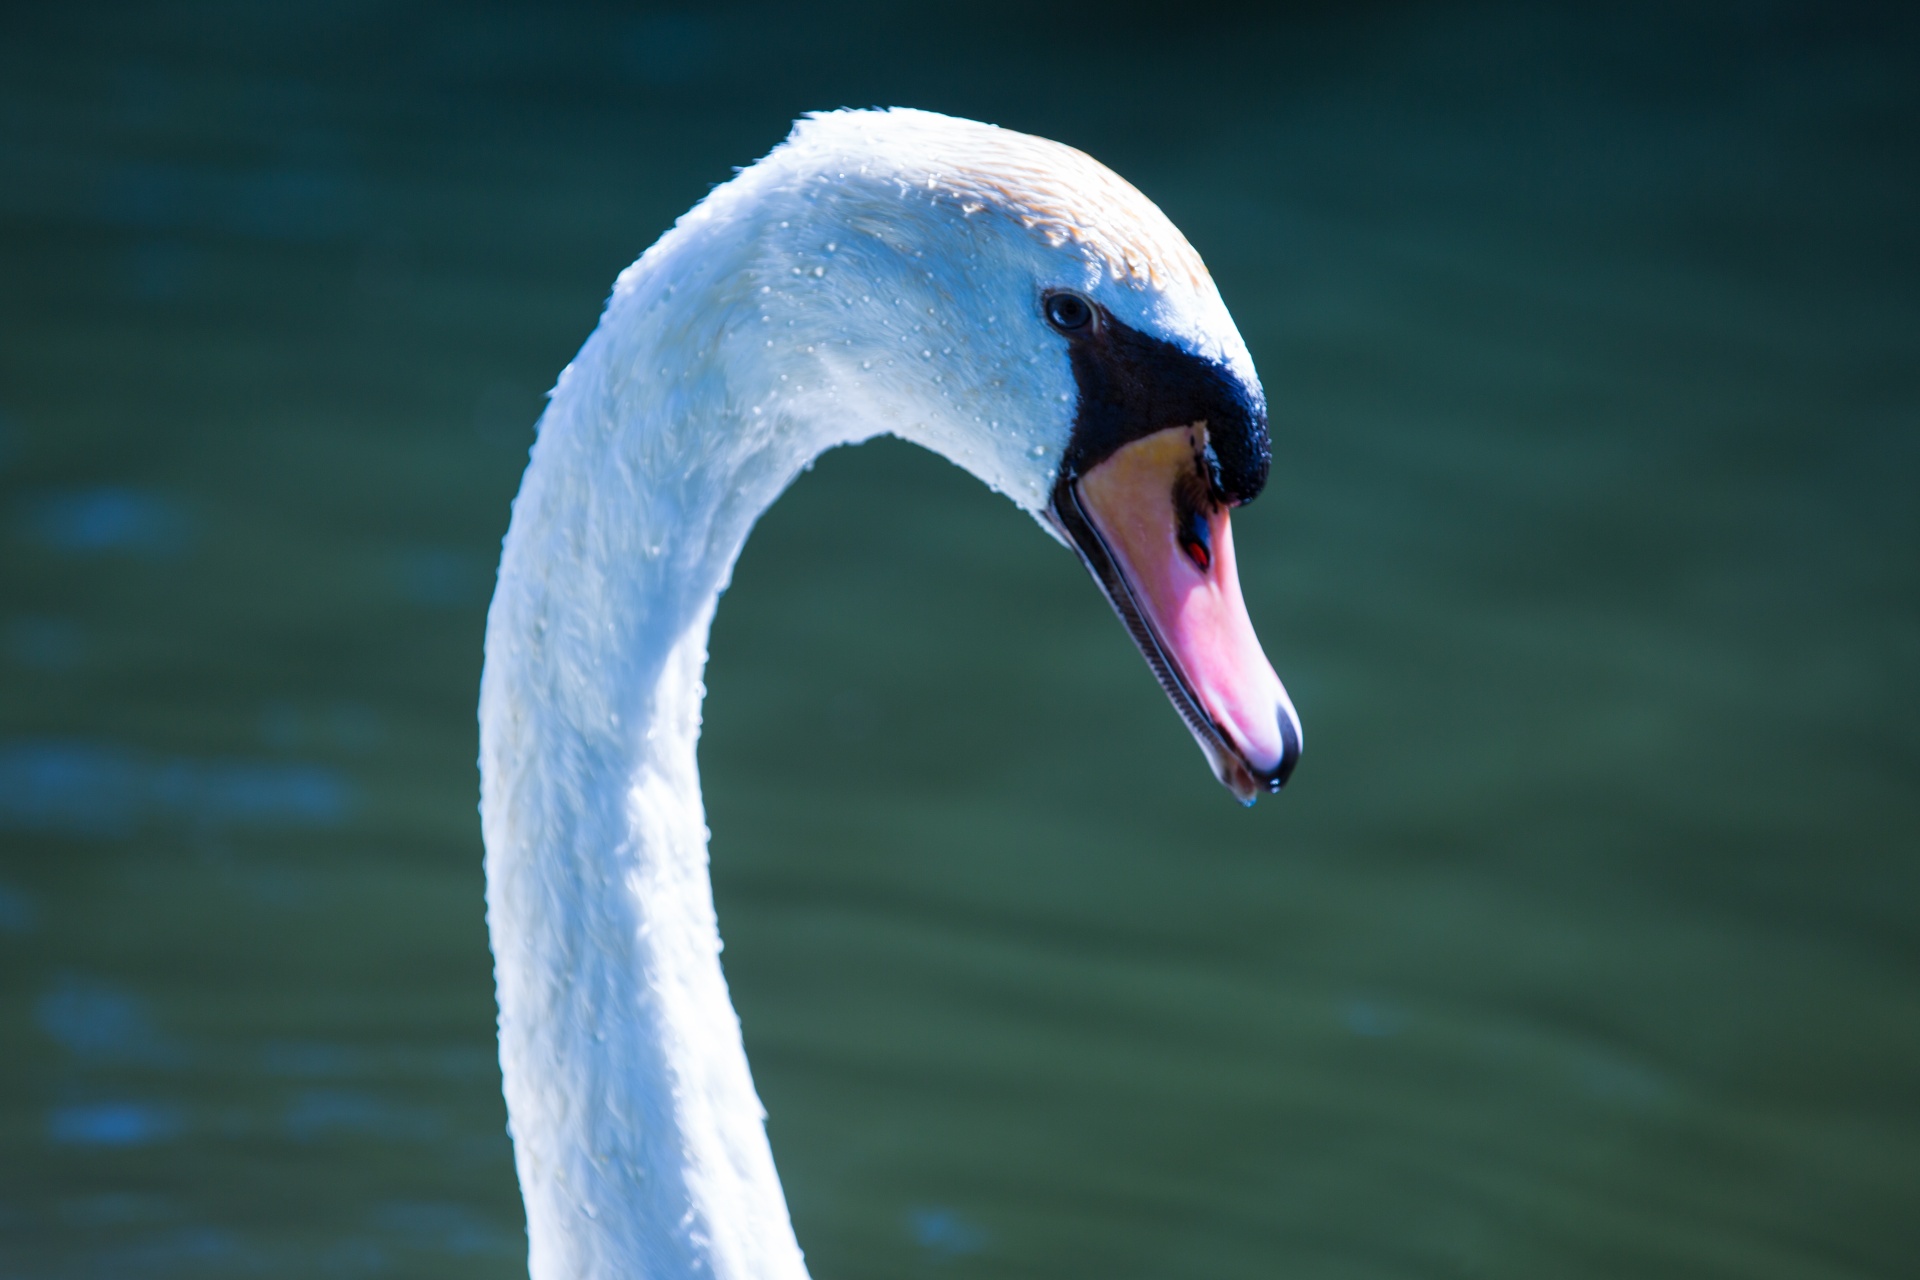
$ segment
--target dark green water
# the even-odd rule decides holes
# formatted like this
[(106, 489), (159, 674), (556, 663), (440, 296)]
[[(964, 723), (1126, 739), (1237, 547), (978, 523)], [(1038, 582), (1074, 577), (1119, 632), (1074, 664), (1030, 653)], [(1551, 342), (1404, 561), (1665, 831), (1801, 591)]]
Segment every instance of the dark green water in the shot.
[(610, 278), (683, 209), (812, 107), (897, 101), (986, 118), (1082, 145), (1158, 199), (1208, 258), (1263, 370), (1276, 416), (1276, 479), (1237, 533), (1250, 608), (1305, 717), (1310, 751), (1287, 795), (1243, 813), (1220, 790), (1082, 571), (1009, 506), (942, 462), (889, 442), (830, 457), (774, 510), (749, 548), (715, 631), (705, 763), (725, 955), (798, 1228), (817, 1277), (1890, 1277), (1913, 1274), (1920, 1230), (1920, 42), (1893, 10), (1797, 6), (1279, 10), (700, 6), (679, 9), (232, 5), (12, 6), (0, 20), (0, 1275), (19, 1277), (516, 1275), (523, 1232), (494, 1065), (472, 758), (482, 610), (540, 393), (591, 327)]

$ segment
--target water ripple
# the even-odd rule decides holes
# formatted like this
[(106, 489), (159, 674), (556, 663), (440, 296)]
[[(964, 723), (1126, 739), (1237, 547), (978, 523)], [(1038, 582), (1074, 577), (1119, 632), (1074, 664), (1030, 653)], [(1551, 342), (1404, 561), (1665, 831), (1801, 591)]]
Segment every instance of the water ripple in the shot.
[(65, 974), (35, 1004), (36, 1021), (42, 1032), (76, 1058), (92, 1064), (178, 1065), (187, 1055), (156, 1029), (140, 996), (103, 983)]
[(128, 553), (151, 556), (166, 556), (180, 553), (188, 541), (187, 520), (174, 503), (158, 495), (117, 485), (46, 495), (33, 502), (26, 511), (24, 530), (36, 541), (53, 550), (77, 554)]
[(184, 1122), (178, 1110), (167, 1106), (122, 1101), (67, 1105), (54, 1108), (48, 1115), (48, 1138), (57, 1145), (107, 1147), (128, 1147), (146, 1145), (174, 1138), (185, 1129)]
[(0, 745), (0, 827), (99, 837), (125, 835), (149, 820), (168, 818), (215, 826), (334, 826), (346, 820), (358, 805), (355, 786), (337, 773), (319, 767), (177, 757), (156, 759), (126, 748), (81, 740), (26, 740)]

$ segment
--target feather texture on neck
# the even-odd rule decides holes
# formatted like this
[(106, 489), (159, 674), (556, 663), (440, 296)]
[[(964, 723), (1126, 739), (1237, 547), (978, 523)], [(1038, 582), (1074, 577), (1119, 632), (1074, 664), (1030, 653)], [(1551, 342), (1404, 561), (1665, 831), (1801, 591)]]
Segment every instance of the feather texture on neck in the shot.
[(619, 278), (599, 326), (554, 388), (512, 517), (488, 624), (480, 716), (483, 825), (505, 1091), (528, 1219), (533, 1280), (805, 1280), (720, 965), (695, 755), (708, 627), (753, 521), (820, 451), (889, 431), (937, 450), (1035, 514), (1045, 508), (1073, 426), (1074, 372), (1037, 306), (1045, 288), (1082, 289), (1110, 312), (1251, 380), (1251, 363), (1197, 257), (1152, 203), (1079, 152), (1042, 140), (919, 112), (858, 112), (805, 120), (785, 145), (709, 195)]

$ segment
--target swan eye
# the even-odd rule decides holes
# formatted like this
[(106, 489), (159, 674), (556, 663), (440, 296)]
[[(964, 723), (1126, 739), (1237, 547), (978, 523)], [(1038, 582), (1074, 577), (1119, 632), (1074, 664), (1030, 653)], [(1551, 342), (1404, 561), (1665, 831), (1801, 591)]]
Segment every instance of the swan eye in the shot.
[(1092, 304), (1079, 294), (1071, 292), (1057, 292), (1047, 296), (1044, 303), (1046, 317), (1055, 328), (1064, 332), (1085, 328), (1093, 318)]

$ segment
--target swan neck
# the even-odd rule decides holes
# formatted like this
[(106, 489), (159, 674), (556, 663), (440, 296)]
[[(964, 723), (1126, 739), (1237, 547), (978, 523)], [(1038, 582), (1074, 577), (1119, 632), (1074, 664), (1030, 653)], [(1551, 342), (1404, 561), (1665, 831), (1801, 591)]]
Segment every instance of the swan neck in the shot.
[(716, 602), (754, 519), (829, 439), (790, 413), (757, 434), (716, 424), (765, 397), (777, 371), (733, 368), (723, 346), (675, 321), (705, 313), (642, 281), (621, 296), (555, 390), (516, 503), (489, 618), (481, 706), (482, 819), (487, 851), (488, 917), (496, 967), (503, 1082), (528, 1225), (533, 1280), (615, 1277), (805, 1280), (720, 962), (696, 759), (707, 637)]

